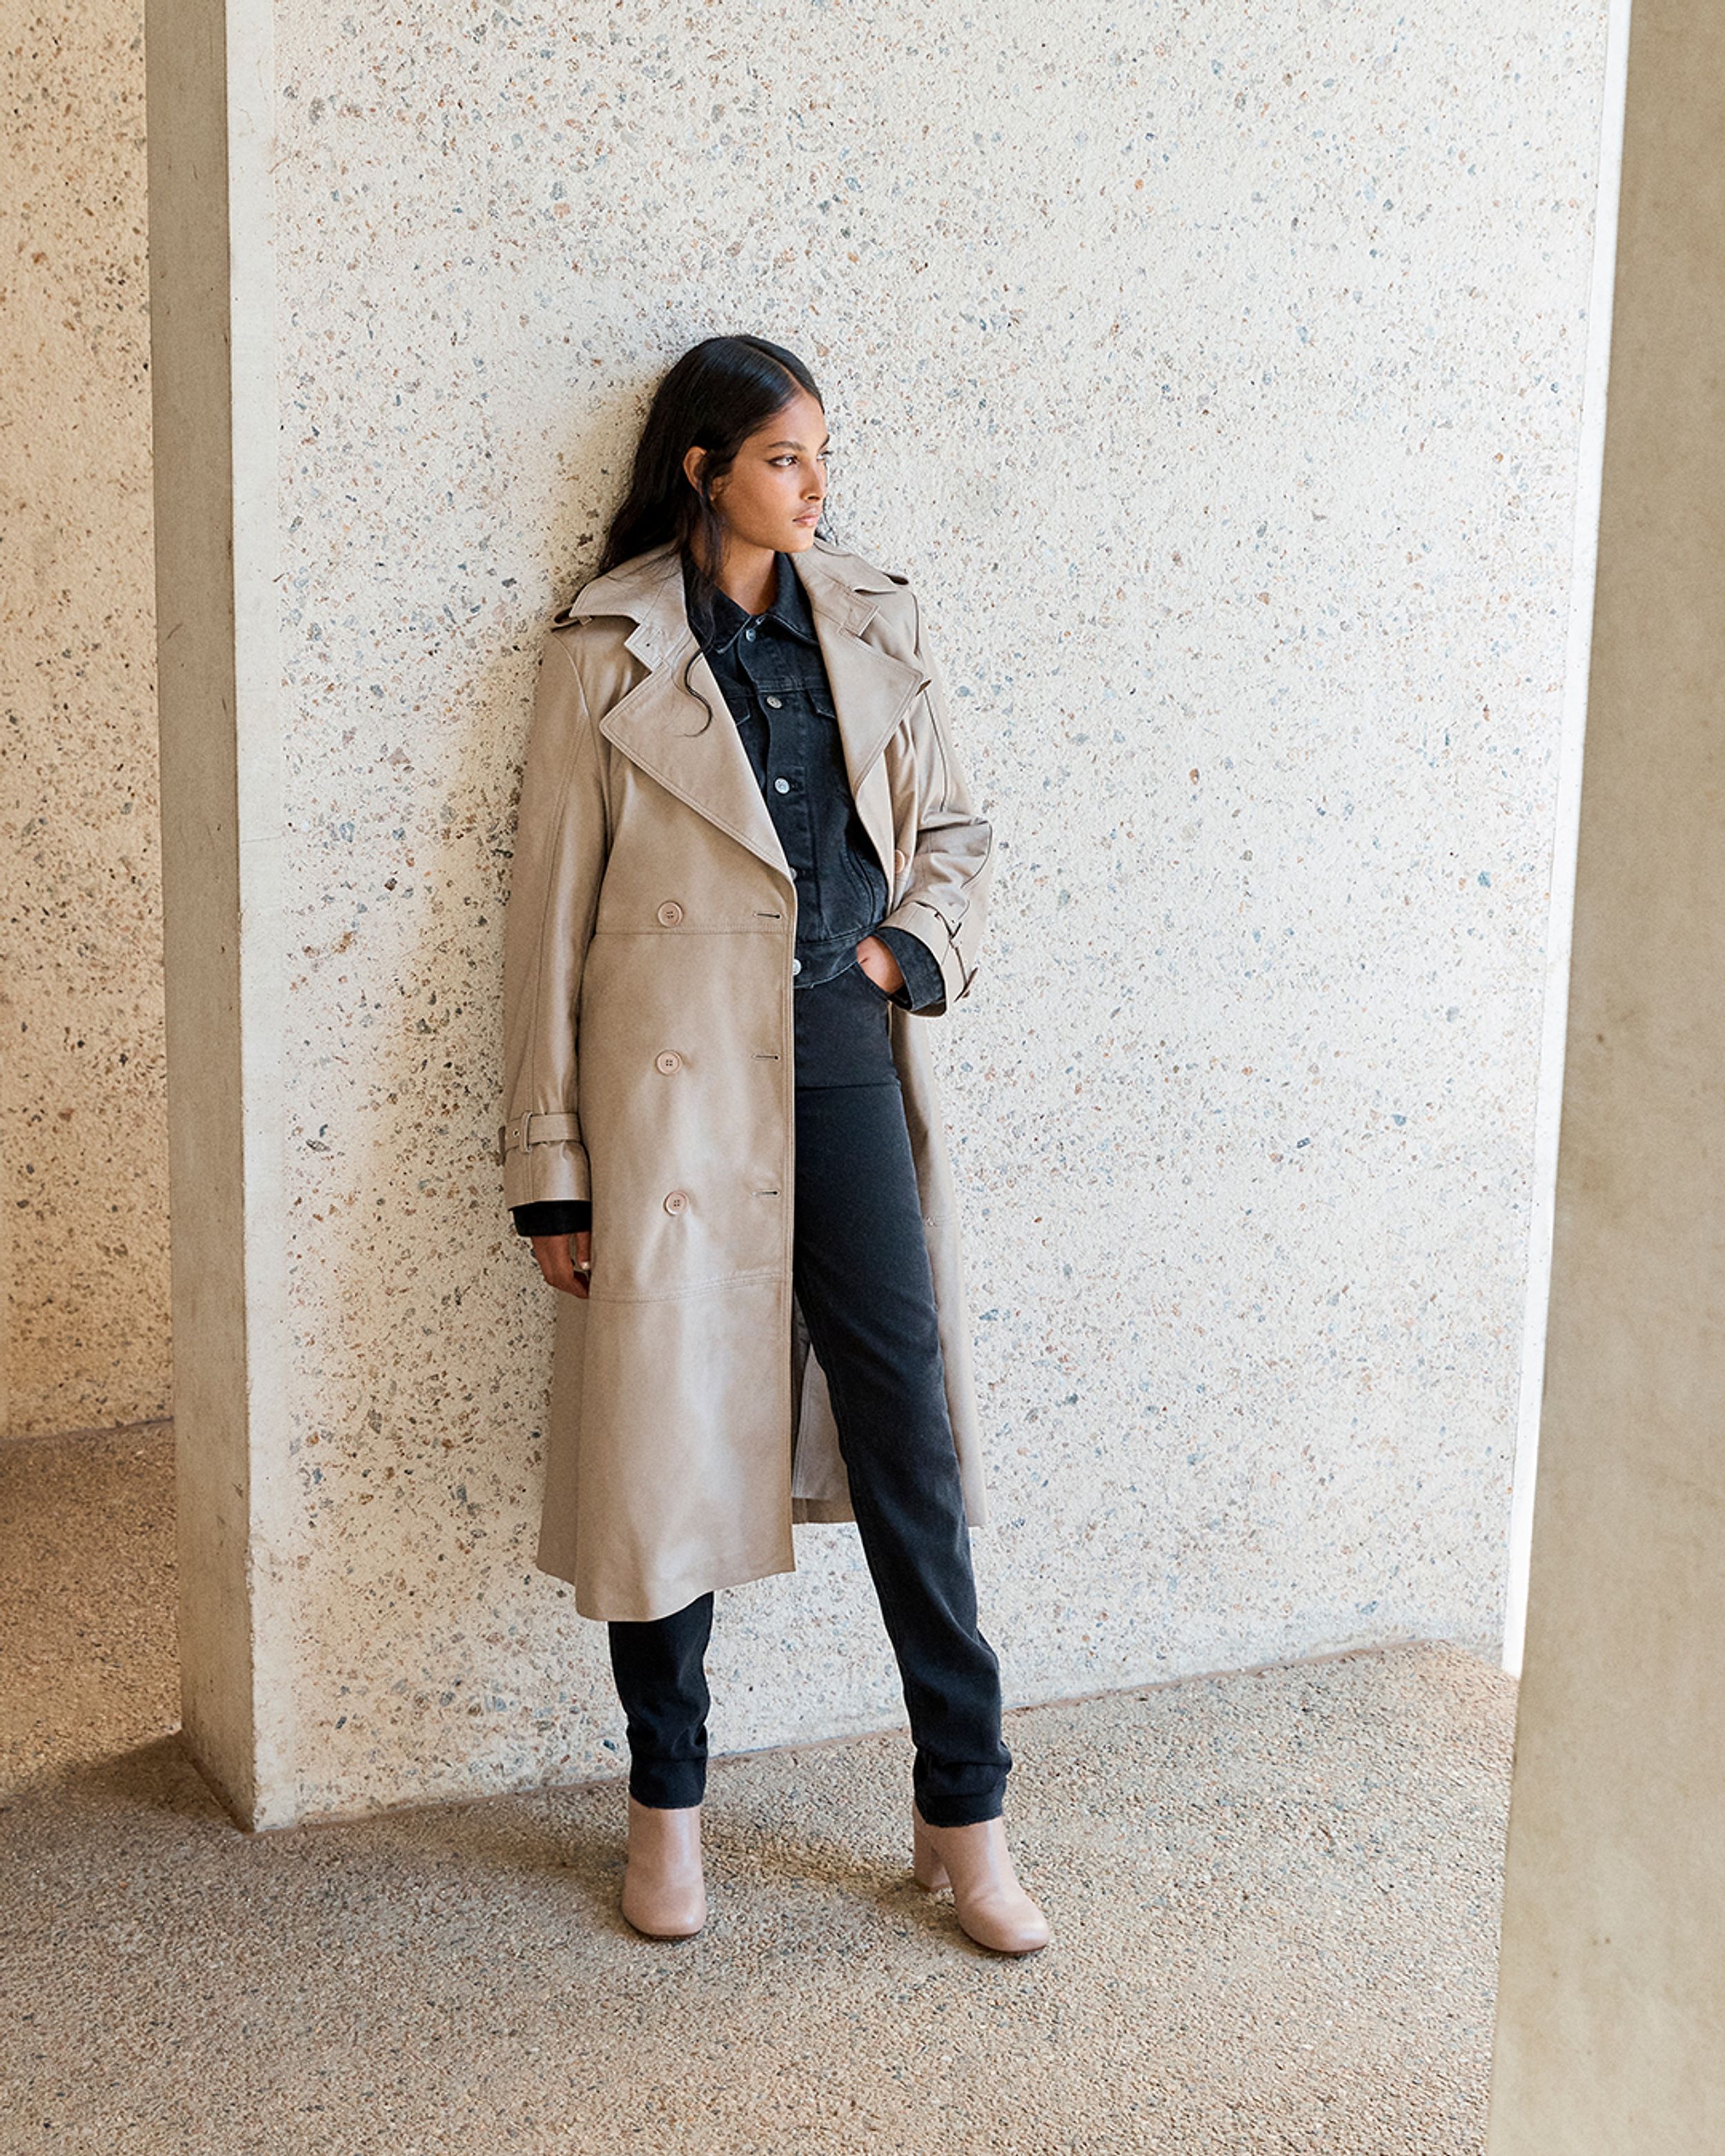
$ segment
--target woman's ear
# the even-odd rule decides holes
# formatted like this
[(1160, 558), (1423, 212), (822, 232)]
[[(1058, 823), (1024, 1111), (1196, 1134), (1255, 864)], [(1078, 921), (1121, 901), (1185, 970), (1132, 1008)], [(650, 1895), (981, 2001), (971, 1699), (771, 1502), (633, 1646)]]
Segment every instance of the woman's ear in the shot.
[(685, 452), (682, 463), (682, 468), (687, 479), (698, 494), (704, 492), (703, 476), (708, 453), (705, 449), (698, 445), (691, 445)]

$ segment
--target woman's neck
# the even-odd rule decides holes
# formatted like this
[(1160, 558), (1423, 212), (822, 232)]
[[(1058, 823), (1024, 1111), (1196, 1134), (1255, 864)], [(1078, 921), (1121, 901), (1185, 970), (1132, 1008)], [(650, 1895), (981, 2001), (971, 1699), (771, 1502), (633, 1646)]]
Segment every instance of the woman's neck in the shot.
[(777, 590), (777, 555), (774, 550), (726, 539), (724, 558), (714, 580), (718, 588), (748, 613), (759, 613), (773, 603)]

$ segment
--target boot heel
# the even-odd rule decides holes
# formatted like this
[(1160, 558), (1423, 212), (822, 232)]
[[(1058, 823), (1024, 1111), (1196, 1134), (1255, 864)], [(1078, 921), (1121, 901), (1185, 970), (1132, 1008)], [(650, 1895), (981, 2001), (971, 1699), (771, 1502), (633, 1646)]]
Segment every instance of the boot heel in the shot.
[(950, 1885), (947, 1867), (936, 1852), (920, 1815), (913, 1806), (913, 1875), (917, 1884), (927, 1892), (936, 1892)]

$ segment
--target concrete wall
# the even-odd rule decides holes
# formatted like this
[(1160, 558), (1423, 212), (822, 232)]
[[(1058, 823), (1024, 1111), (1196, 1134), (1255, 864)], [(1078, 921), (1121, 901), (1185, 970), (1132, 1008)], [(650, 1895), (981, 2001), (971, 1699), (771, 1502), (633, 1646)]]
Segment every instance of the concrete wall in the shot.
[(1546, 1394), (1510, 1825), (1491, 2156), (1684, 2156), (1725, 2146), (1718, 2031), (1725, 2020), (1719, 1912), (1725, 1897), (1725, 1721), (1718, 1702), (1725, 1618), (1725, 23), (1709, 0), (1635, 0), (1630, 47), (1620, 239), (1578, 883)]
[(167, 1192), (151, 547), (141, 14), (128, 0), (3, 1), (8, 93), (0, 110), (0, 1436), (124, 1424), (164, 1414), (170, 1394)]
[[(531, 675), (547, 612), (588, 565), (653, 379), (695, 337), (749, 326), (800, 348), (829, 389), (838, 531), (924, 590), (976, 783), (1000, 834), (994, 926), (976, 993), (936, 1034), (965, 1210), (996, 1522), (976, 1543), (987, 1626), (1019, 1700), (1419, 1634), (1496, 1650), (1501, 1632), (1604, 25), (1603, 0), (1408, 11), (1374, 0), (1267, 11), (911, 10), (449, 9), (409, 17), (160, 1), (164, 26), (221, 20), (246, 113), (222, 122), (249, 232), (234, 462), (280, 442), (275, 509), (259, 468), (240, 568), (239, 769), (278, 758), (279, 800), (242, 796), (228, 927), (282, 982), (278, 1059), (253, 1045), (244, 1127), (281, 1124), (280, 1186), (246, 1200), (249, 1264), (280, 1247), (281, 1299), (250, 1296), (245, 1348), (287, 1371), (279, 1399), (239, 1375), (208, 1438), (218, 1481), (251, 1398), (250, 1507), (256, 1652), (292, 1658), (293, 1733), (272, 1722), (254, 1815), (283, 1818), (619, 1770), (622, 1735), (599, 1629), (531, 1567), (552, 1301), (501, 1210), (496, 1167), (498, 947)], [(718, 1749), (899, 1722), (903, 1709), (852, 1529), (799, 1530), (800, 1572), (723, 1597), (711, 1661)], [(192, 330), (160, 332), (159, 366), (195, 366)], [(198, 1232), (215, 1250), (241, 1201), (231, 1188)], [(259, 1698), (228, 1687), (240, 1748)], [(192, 418), (161, 453), (197, 463)]]

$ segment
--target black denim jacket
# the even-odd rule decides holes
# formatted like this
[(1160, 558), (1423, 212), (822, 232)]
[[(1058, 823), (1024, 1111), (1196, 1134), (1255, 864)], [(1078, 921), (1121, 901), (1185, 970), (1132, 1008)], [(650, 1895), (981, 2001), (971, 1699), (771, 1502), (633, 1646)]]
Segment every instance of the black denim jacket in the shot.
[(856, 942), (874, 933), (891, 949), (906, 981), (893, 998), (911, 1011), (942, 1000), (944, 992), (939, 966), (928, 946), (906, 929), (881, 926), (891, 901), (886, 879), (855, 805), (824, 662), (805, 593), (788, 553), (776, 554), (776, 596), (765, 613), (752, 617), (724, 592), (716, 593), (714, 620), (697, 619), (689, 570), (685, 570), (685, 607), (732, 715), (798, 886), (798, 921), (793, 985), (800, 989), (829, 979), (853, 963)]
[[(775, 597), (765, 612), (752, 616), (722, 591), (716, 593), (711, 618), (696, 608), (686, 556), (684, 566), (685, 609), (729, 708), (797, 884), (798, 924), (793, 963), (793, 988), (803, 988), (830, 979), (855, 962), (855, 944), (871, 933), (891, 948), (905, 980), (891, 998), (910, 1011), (941, 1002), (945, 992), (938, 964), (930, 947), (908, 930), (881, 925), (891, 898), (886, 879), (855, 805), (824, 661), (805, 593), (788, 553), (777, 553)], [(515, 1227), (523, 1235), (573, 1233), (592, 1224), (588, 1200), (552, 1200), (514, 1208)]]

